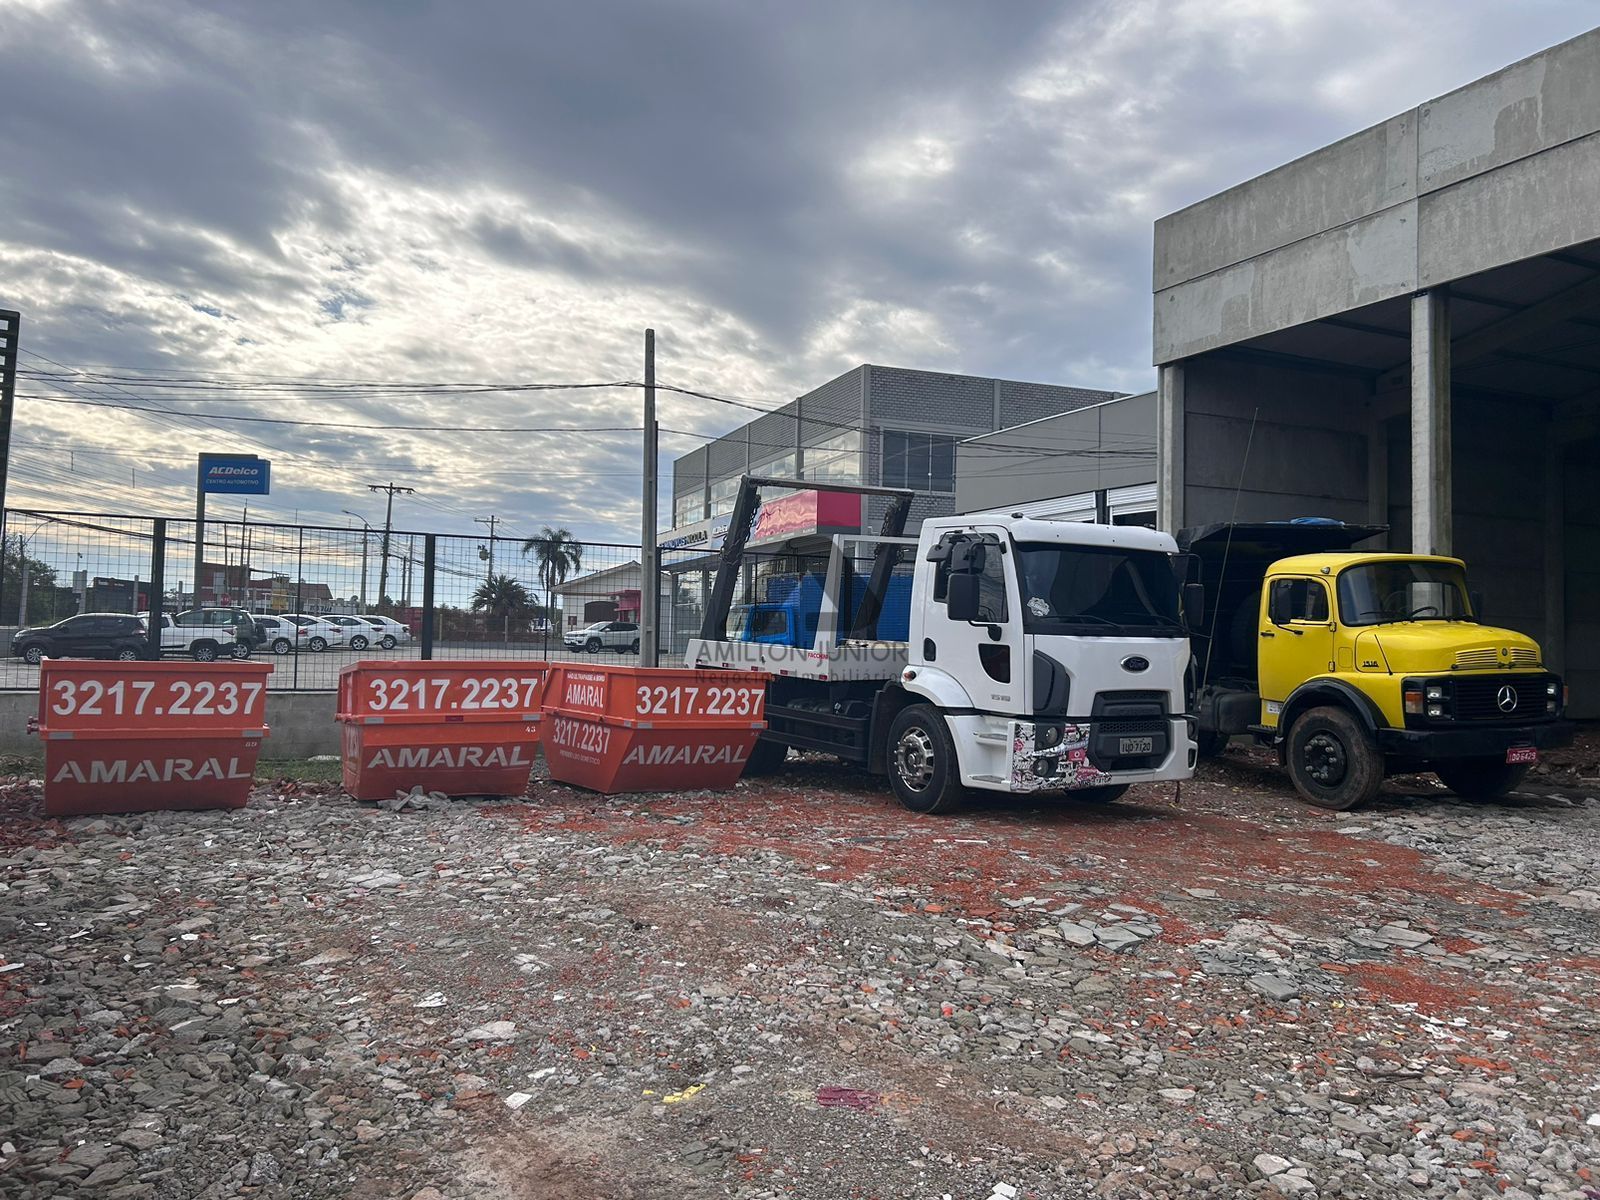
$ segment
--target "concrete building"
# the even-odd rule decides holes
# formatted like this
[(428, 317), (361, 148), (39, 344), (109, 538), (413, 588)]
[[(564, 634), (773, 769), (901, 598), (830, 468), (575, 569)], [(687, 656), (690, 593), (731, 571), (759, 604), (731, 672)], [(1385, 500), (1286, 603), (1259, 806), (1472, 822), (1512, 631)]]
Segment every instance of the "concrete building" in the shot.
[[(1115, 392), (863, 364), (723, 437), (678, 458), (673, 467), (673, 528), (661, 536), (662, 547), (709, 549), (717, 546), (741, 476), (746, 473), (913, 488), (918, 494), (907, 526), (914, 531), (925, 517), (956, 512), (955, 460), (957, 443), (972, 436), (1113, 399)], [(874, 500), (865, 506), (863, 526), (876, 530), (883, 502)]]
[(973, 438), (958, 444), (956, 470), (956, 512), (964, 513), (1000, 510), (1044, 518), (1149, 525), (1156, 523), (1156, 395), (1152, 392), (1102, 402)]
[(1537, 636), (1572, 688), (1574, 716), (1600, 716), (1600, 57), (1599, 29), (1569, 41), (1158, 221), (1154, 249), (1154, 361), (1158, 368), (1159, 510), (1163, 529), (1229, 519), (1237, 490), (1242, 521), (1316, 515), (1389, 524), (1388, 547), (1465, 557), (1491, 619)]

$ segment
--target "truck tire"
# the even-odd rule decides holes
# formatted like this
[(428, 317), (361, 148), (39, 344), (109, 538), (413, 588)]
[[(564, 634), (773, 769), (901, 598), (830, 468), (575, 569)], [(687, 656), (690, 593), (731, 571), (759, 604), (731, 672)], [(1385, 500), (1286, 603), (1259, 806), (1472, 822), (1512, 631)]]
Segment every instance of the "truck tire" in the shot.
[(192, 659), (199, 662), (215, 662), (219, 656), (219, 649), (216, 643), (209, 641), (200, 641), (193, 644), (190, 649)]
[(1435, 765), (1435, 773), (1448, 789), (1464, 799), (1485, 800), (1501, 796), (1514, 789), (1530, 771), (1530, 764), (1511, 764), (1495, 758), (1468, 758), (1456, 762)]
[(960, 782), (955, 749), (944, 720), (932, 707), (919, 704), (906, 707), (892, 721), (888, 735), (888, 769), (892, 790), (902, 806), (911, 811), (926, 814), (945, 813), (958, 808), (966, 794)]
[(1072, 790), (1067, 794), (1070, 798), (1089, 803), (1104, 804), (1112, 803), (1120, 799), (1128, 792), (1130, 785), (1122, 784), (1120, 785), (1106, 785)]
[(767, 776), (781, 772), (786, 762), (789, 748), (786, 744), (765, 738), (759, 738), (752, 749), (745, 765), (743, 773), (744, 777), (754, 777)]
[(1310, 709), (1295, 720), (1287, 738), (1287, 763), (1291, 779), (1302, 798), (1315, 806), (1342, 811), (1375, 798), (1385, 775), (1382, 758), (1362, 724), (1345, 709), (1327, 706)]

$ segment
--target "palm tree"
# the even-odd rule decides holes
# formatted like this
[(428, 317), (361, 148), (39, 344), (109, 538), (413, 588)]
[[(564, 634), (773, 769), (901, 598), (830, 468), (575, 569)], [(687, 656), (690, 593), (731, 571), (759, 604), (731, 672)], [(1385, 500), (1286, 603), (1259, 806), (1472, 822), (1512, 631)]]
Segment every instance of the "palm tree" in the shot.
[(480, 584), (472, 597), (471, 606), (474, 611), (486, 611), (503, 619), (503, 638), (509, 642), (509, 624), (513, 618), (521, 619), (526, 616), (531, 606), (531, 599), (525, 586), (508, 575), (492, 575)]
[(556, 618), (552, 591), (581, 570), (583, 547), (566, 528), (555, 529), (544, 525), (538, 535), (526, 539), (522, 548), (523, 555), (534, 554), (537, 560), (537, 573), (539, 581), (546, 594), (548, 612), (552, 621)]

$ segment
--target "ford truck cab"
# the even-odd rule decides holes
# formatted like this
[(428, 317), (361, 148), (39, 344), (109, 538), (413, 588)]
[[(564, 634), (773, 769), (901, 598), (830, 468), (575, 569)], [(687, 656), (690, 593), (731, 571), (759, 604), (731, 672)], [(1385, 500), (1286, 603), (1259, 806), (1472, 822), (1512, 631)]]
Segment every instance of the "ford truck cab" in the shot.
[[(1386, 774), (1432, 771), (1457, 794), (1478, 798), (1500, 795), (1519, 783), (1543, 747), (1562, 745), (1571, 739), (1562, 680), (1546, 669), (1538, 643), (1524, 634), (1480, 622), (1461, 559), (1341, 548), (1385, 532), (1382, 527), (1313, 522), (1224, 526), (1184, 531), (1179, 540), (1197, 555), (1213, 612), (1206, 636), (1195, 643), (1196, 706), (1203, 752), (1217, 752), (1232, 735), (1247, 734), (1276, 747), (1303, 799), (1340, 810), (1373, 798)], [(1311, 547), (1313, 552), (1274, 557), (1274, 550)]]

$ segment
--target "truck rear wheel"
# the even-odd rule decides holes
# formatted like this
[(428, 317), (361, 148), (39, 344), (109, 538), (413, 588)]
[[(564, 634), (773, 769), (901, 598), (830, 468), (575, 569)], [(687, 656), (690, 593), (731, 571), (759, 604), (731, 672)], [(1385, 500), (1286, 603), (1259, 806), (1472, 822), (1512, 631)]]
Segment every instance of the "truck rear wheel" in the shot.
[(888, 764), (891, 787), (902, 806), (913, 812), (929, 814), (948, 812), (958, 807), (966, 795), (960, 781), (955, 750), (943, 717), (926, 705), (913, 705), (903, 709), (894, 719), (889, 729)]
[(1530, 770), (1530, 764), (1511, 764), (1495, 758), (1469, 758), (1446, 764), (1437, 764), (1434, 771), (1446, 787), (1462, 798), (1479, 800), (1499, 797), (1512, 790), (1520, 783)]
[(1332, 706), (1313, 708), (1296, 719), (1288, 734), (1287, 760), (1290, 777), (1302, 798), (1315, 806), (1343, 811), (1377, 796), (1384, 774), (1382, 758), (1362, 725), (1347, 711)]

